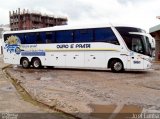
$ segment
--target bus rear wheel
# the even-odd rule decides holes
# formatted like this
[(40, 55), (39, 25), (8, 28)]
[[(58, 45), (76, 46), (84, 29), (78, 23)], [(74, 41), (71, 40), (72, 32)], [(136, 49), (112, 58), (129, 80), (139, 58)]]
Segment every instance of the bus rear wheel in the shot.
[(28, 58), (22, 58), (21, 63), (22, 67), (24, 68), (28, 68), (30, 65)]
[(123, 71), (124, 70), (123, 63), (119, 60), (113, 60), (111, 64), (111, 70), (114, 72), (118, 73)]
[(39, 58), (34, 58), (32, 62), (32, 66), (35, 68), (40, 68), (41, 66), (41, 62)]

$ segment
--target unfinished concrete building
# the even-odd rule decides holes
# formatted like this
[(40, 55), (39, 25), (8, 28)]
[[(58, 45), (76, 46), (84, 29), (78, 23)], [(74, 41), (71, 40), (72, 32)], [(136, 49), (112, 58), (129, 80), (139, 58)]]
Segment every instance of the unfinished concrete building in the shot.
[(66, 17), (56, 17), (47, 15), (43, 15), (40, 13), (33, 12), (29, 12), (29, 10), (22, 9), (24, 10), (22, 11), (20, 11), (20, 7), (19, 9), (15, 11), (9, 12), (10, 22), (10, 26), (12, 31), (20, 30), (35, 29), (39, 28), (50, 27), (60, 25), (66, 25), (68, 20), (67, 19)]

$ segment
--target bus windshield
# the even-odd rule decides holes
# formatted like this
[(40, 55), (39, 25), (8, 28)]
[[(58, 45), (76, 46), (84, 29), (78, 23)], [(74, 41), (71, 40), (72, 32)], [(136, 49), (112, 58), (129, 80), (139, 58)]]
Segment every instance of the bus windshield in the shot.
[(151, 56), (151, 45), (150, 45), (148, 37), (141, 35), (130, 34), (130, 35), (123, 36), (125, 42), (128, 48), (133, 51), (138, 53), (146, 55)]
[[(143, 35), (129, 33), (133, 31), (133, 28), (127, 28), (127, 30), (122, 29), (124, 30), (122, 32), (121, 28), (118, 27), (117, 29), (124, 40), (126, 44), (129, 49), (135, 52), (149, 56), (151, 56), (151, 51), (152, 53), (151, 49), (151, 45), (149, 41), (149, 38), (148, 37)], [(135, 27), (134, 32), (136, 31), (137, 33), (141, 31), (138, 29), (137, 28), (137, 32)]]

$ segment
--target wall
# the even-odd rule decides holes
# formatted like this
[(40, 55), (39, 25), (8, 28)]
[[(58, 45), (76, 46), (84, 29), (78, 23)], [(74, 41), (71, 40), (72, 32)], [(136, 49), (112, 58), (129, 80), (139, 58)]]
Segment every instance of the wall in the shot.
[(160, 31), (159, 31), (152, 33), (152, 35), (155, 39), (156, 43), (155, 52), (155, 59), (156, 61), (160, 61)]

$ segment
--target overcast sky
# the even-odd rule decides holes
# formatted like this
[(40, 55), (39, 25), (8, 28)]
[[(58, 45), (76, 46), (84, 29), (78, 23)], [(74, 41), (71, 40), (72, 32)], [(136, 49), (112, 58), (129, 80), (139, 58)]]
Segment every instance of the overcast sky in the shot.
[(160, 0), (0, 0), (0, 13), (1, 15), (0, 20), (0, 24), (8, 24), (9, 22), (9, 11), (16, 10), (19, 8), (23, 9), (23, 8), (31, 10), (39, 11), (43, 13), (64, 16), (62, 15), (67, 16), (69, 20), (69, 24), (90, 24), (90, 23), (94, 24), (101, 23), (105, 23), (120, 24), (124, 24), (136, 26), (140, 27), (148, 31), (150, 27), (160, 24), (160, 20), (156, 19), (157, 18), (155, 17), (160, 15)]

